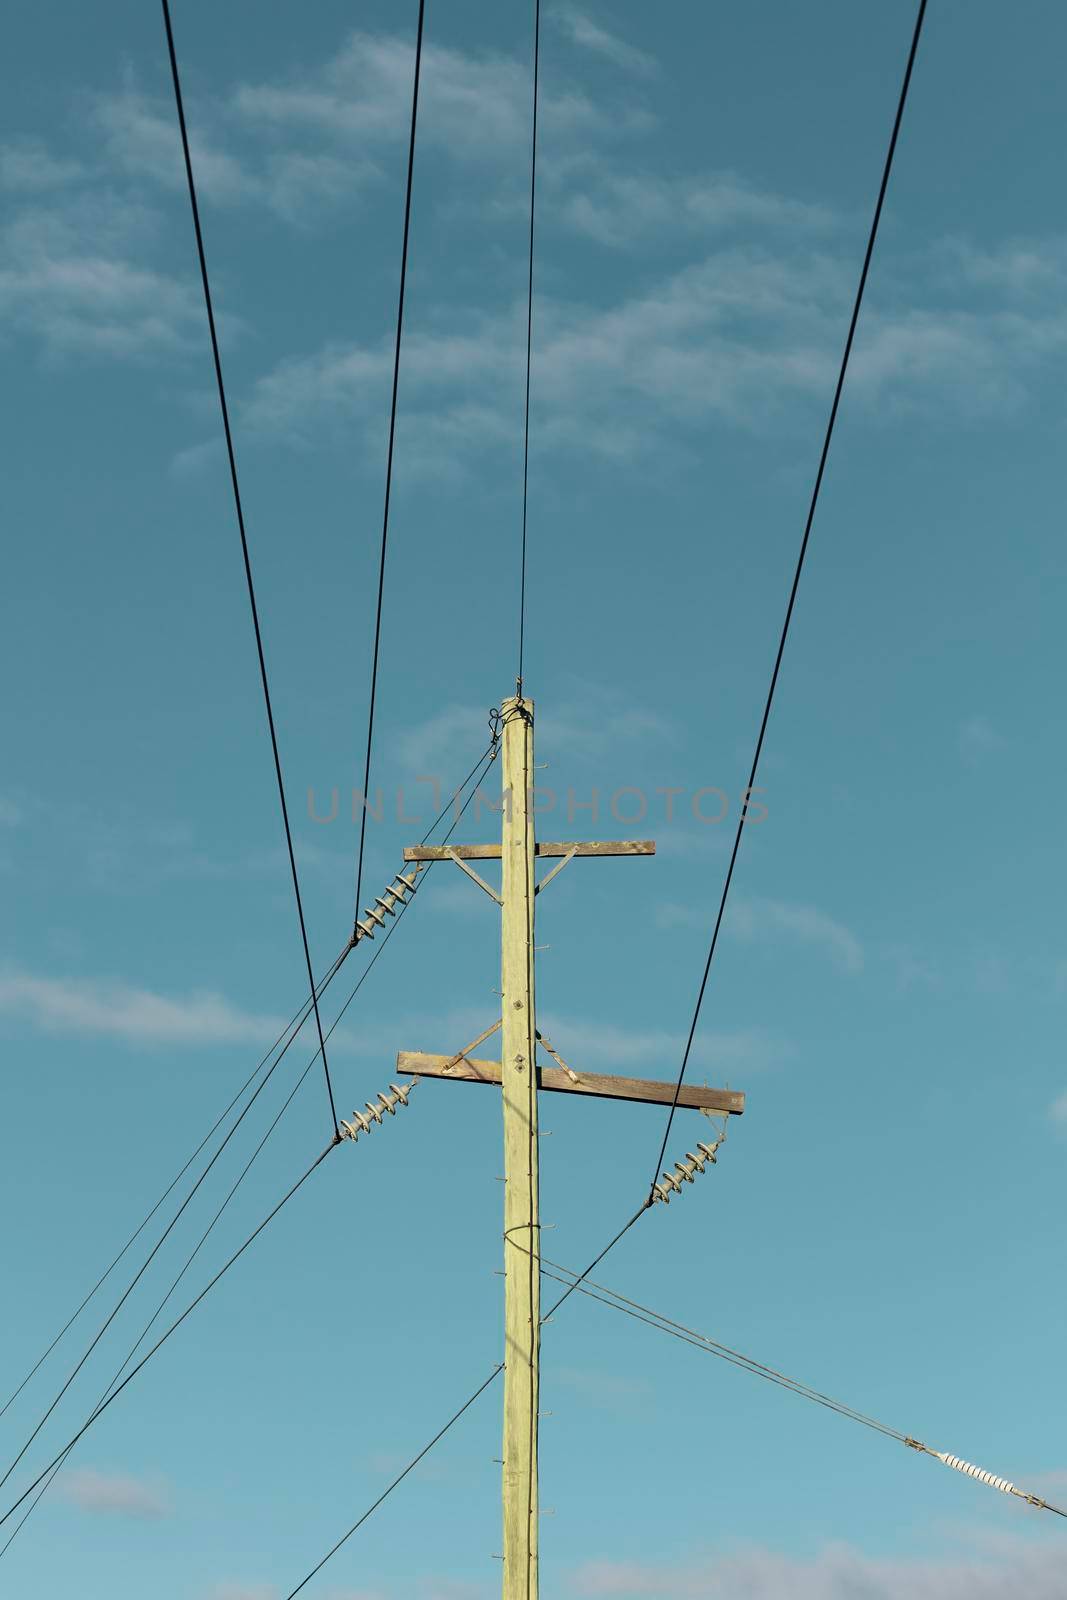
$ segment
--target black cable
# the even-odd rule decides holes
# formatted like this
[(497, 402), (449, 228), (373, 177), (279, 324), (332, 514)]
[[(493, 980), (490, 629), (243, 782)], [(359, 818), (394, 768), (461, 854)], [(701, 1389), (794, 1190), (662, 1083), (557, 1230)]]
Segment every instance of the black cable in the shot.
[(424, 23), (425, 0), (419, 0), (401, 262), (388, 443), (384, 504), (366, 746), (362, 813), (356, 877), (354, 916), (357, 925), (359, 920), (366, 831), (368, 793), (371, 761), (382, 621), (385, 574), (398, 398), (399, 373), (407, 273), (419, 89)]
[[(215, 1161), (221, 1153), (244, 1117), (250, 1109), (255, 1099), (266, 1083), (295, 1037), (295, 1032), (288, 1041), (278, 1058), (271, 1067), (270, 1072), (256, 1091), (249, 1103), (244, 1109), (233, 1127), (205, 1170), (201, 1175), (196, 1184), (169, 1225), (167, 1230), (157, 1243), (148, 1259), (142, 1266), (138, 1273), (103, 1326), (98, 1332), (90, 1347), (69, 1377), (58, 1395), (43, 1417), (25, 1445), (1, 1482), (6, 1480), (10, 1473), (43, 1425), (62, 1396), (96, 1345), (139, 1279), (162, 1244), (167, 1235), (178, 1219), (207, 1175)], [(284, 1113), (288, 1108), (318, 1056), (318, 1051), (312, 1057), (298, 1079), (288, 1097), (267, 1130), (256, 1149), (219, 1209), (205, 1231), (173, 1282), (146, 1326), (135, 1342), (131, 1350), (118, 1370), (117, 1377), (128, 1363), (138, 1346), (142, 1341), (168, 1300), (183, 1277), (217, 1222), (233, 1197), (244, 1178)], [(9, 1510), (0, 1521), (0, 1526), (10, 1515), (34, 1489), (41, 1485), (40, 1492), (16, 1527), (14, 1531), (0, 1551), (0, 1557), (4, 1554), (38, 1503), (79, 1439), (100, 1413), (111, 1401), (120, 1390), (115, 1390), (115, 1394), (110, 1394), (106, 1390), (104, 1399), (91, 1414), (84, 1426), (71, 1440), (65, 1448), (39, 1476), (26, 1492)], [(492, 763), (496, 756), (498, 736), (498, 719), (491, 713), (490, 722), (492, 730), (492, 736), (490, 744), (474, 764), (461, 784), (449, 801), (440, 811), (423, 837), (423, 844), (445, 815), (450, 806), (454, 805), (459, 796), (470, 783), (477, 773), (477, 780), (463, 804), (457, 813), (449, 829), (444, 836), (445, 840), (449, 839), (478, 792), (478, 786), (485, 772)], [(326, 1037), (330, 1037), (345, 1014), (355, 998), (376, 962), (384, 950), (395, 929), (408, 906), (411, 900), (404, 902), (393, 923), (371, 960), (338, 1013), (327, 1032)], [(332, 968), (323, 980), (319, 990), (321, 994), (339, 969), (345, 958), (353, 947), (350, 943), (344, 949)], [(181, 1322), (188, 1313), (199, 1302), (195, 1300), (179, 1320)], [(168, 1331), (164, 1339), (177, 1327), (179, 1323), (175, 1323)], [(237, 1258), (235, 1255), (223, 1270), (227, 1270)], [(149, 1353), (150, 1357), (163, 1341), (161, 1340)], [(142, 1362), (129, 1377), (133, 1377), (144, 1363)], [(303, 1010), (306, 1017), (308, 1007), (306, 1002)], [(113, 1387), (115, 1380), (113, 1379), (109, 1389)], [(200, 1148), (208, 1141), (204, 1140)], [(301, 1018), (301, 1027), (304, 1020)], [(125, 1387), (125, 1382), (120, 1387)], [(213, 1285), (209, 1284), (208, 1289)], [(251, 1239), (246, 1242), (251, 1243)], [(284, 1037), (284, 1033), (280, 1037)]]
[(434, 1437), (408, 1464), (376, 1500), (307, 1574), (287, 1596), (285, 1600), (293, 1600), (301, 1591), (343, 1545), (370, 1517), (409, 1474), (495, 1380), (504, 1369), (501, 1362), (450, 1418)]
[[(600, 1284), (575, 1281), (571, 1287), (608, 1308), (622, 1313), (756, 1376), (796, 1394), (843, 1417), (919, 1452), (944, 1461), (944, 1456), (915, 1438), (761, 1362), (671, 1319)], [(1009, 1491), (1037, 1508), (1045, 1509), (1062, 1518), (1067, 1518), (1067, 1511), (1013, 1486)], [(544, 1275), (562, 1284), (575, 1276), (570, 1269), (541, 1257)], [(978, 1475), (963, 1463), (961, 1468), (970, 1476)]]
[[(281, 1062), (298, 1034), (294, 1032), (290, 1036), (172, 1217), (143, 1262), (73, 1368), (0, 1479), (0, 1488), (5, 1484), (94, 1351), (230, 1142)], [(348, 945), (323, 982), (323, 990), (336, 974), (351, 946)]]
[(522, 509), (522, 528), (517, 695), (522, 696), (525, 627), (529, 440), (531, 372), (536, 175), (540, 16), (540, 0), (534, 0), (534, 33), (533, 96), (529, 230), (528, 299)]
[(120, 1384), (90, 1417), (20, 1496), (0, 1517), (0, 1527), (6, 1522), (52, 1470), (83, 1436), (88, 1429), (112, 1403), (236, 1262), (324, 1160), (341, 1141), (333, 1138), (302, 1175), (252, 1233), (151, 1348)]
[[(239, 1175), (155, 1309), (102, 1394), (88, 1421), (95, 1418), (149, 1332), (210, 1236), (310, 1072), (318, 1057), (316, 1052), (309, 1060)], [(0, 1549), (0, 1559), (5, 1554), (62, 1467), (74, 1446), (72, 1442), (54, 1467), (4, 1545)], [(327, 1032), (329, 1038), (347, 1007), (369, 972), (371, 963), (364, 972), (355, 989)]]
[(168, 0), (162, 0), (162, 7), (204, 297), (232, 487), (264, 699), (297, 911), (335, 1136), (339, 1136), (336, 1108), (315, 989), (315, 983), (294, 850), (257, 605), (227, 401), (208, 273)]
[(652, 1195), (665, 1154), (696, 1031), (734, 871), (771, 710), (838, 411), (879, 226), (927, 3), (920, 1), (858, 285), (800, 547), (749, 776), (707, 956), (673, 1098), (651, 1180), (648, 1204), (652, 1204)]

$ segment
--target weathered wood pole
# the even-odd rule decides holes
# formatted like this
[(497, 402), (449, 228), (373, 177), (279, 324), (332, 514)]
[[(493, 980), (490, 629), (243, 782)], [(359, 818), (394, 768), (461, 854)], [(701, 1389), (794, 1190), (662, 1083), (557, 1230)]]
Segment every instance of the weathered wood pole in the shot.
[(538, 1600), (538, 1440), (540, 1317), (539, 1166), (534, 977), (535, 838), (532, 799), (534, 770), (533, 701), (518, 696), (503, 702), (502, 817), (502, 1094), (504, 1130), (505, 1346), (503, 1455), (503, 1600)]

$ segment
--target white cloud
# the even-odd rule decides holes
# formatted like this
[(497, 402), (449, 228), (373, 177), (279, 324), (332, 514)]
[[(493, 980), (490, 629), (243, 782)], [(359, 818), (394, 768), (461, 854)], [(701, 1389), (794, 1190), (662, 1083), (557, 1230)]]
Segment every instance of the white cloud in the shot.
[(82, 176), (85, 170), (81, 162), (55, 158), (41, 140), (26, 138), (0, 147), (0, 187), (12, 191), (34, 192), (59, 188)]
[(1067, 1127), (1067, 1091), (1063, 1091), (1053, 1102), (1050, 1108), (1050, 1115), (1057, 1124)]
[(1004, 748), (1005, 741), (986, 716), (976, 713), (965, 719), (958, 730), (957, 742), (961, 755), (969, 761), (976, 762), (988, 756), (995, 754)]
[[(252, 124), (290, 134), (294, 131), (336, 141), (395, 141), (405, 139), (409, 126), (415, 44), (412, 37), (354, 32), (339, 53), (317, 70), (292, 76), (288, 81), (241, 85), (234, 97), (234, 110)], [(443, 146), (469, 160), (496, 163), (508, 152), (527, 148), (530, 128), (530, 68), (513, 57), (492, 53), (470, 54), (432, 43), (424, 47), (420, 88), (419, 139)], [(588, 98), (577, 91), (547, 89), (540, 108), (545, 126), (552, 137), (572, 138), (609, 123)]]
[[(96, 103), (96, 118), (103, 135), (105, 153), (115, 167), (131, 175), (150, 178), (164, 186), (180, 190), (187, 186), (179, 131), (174, 110), (163, 101), (155, 102), (128, 85), (120, 93), (100, 96)], [(217, 146), (190, 119), (189, 140), (198, 193), (218, 204), (247, 198), (260, 192), (260, 186), (233, 154)]]
[[(573, 1070), (606, 1068), (618, 1073), (637, 1066), (655, 1066), (657, 1077), (678, 1070), (685, 1044), (685, 1034), (662, 1030), (630, 1029), (615, 1023), (573, 1018), (547, 1013), (542, 1017), (542, 1030)], [(793, 1054), (790, 1044), (761, 1027), (699, 1030), (690, 1055), (690, 1081), (697, 1072), (714, 1071), (722, 1078), (779, 1065)]]
[(226, 1582), (216, 1586), (211, 1592), (211, 1600), (277, 1600), (280, 1591), (269, 1585), (251, 1585), (240, 1583)]
[(122, 1515), (144, 1519), (154, 1519), (166, 1515), (169, 1509), (168, 1499), (162, 1488), (127, 1475), (107, 1473), (91, 1468), (84, 1468), (61, 1473), (58, 1492), (69, 1502), (90, 1513), (108, 1515)]
[[(728, 931), (747, 941), (756, 941), (779, 933), (822, 951), (842, 970), (849, 973), (858, 973), (864, 966), (864, 952), (859, 939), (848, 927), (817, 907), (765, 898), (750, 898), (731, 901), (727, 912)], [(708, 908), (668, 902), (657, 909), (656, 918), (658, 925), (664, 928), (694, 925), (711, 928)]]
[(0, 234), (0, 313), (9, 324), (37, 335), (53, 355), (86, 350), (126, 357), (185, 347), (191, 331), (202, 323), (203, 314), (189, 285), (139, 261), (153, 221), (142, 205), (105, 191), (69, 197), (50, 205), (35, 204), (16, 212)]
[(721, 234), (744, 227), (788, 229), (793, 234), (831, 228), (835, 220), (828, 208), (760, 190), (736, 174), (723, 173), (681, 178), (621, 172), (598, 161), (588, 161), (567, 171), (562, 194), (554, 206), (554, 215), (578, 232), (613, 247), (645, 240), (651, 236), (672, 237), (678, 234)]
[[(436, 777), (442, 786), (442, 804), (450, 781), (458, 784), (475, 760), (479, 752), (488, 748), (490, 737), (488, 707), (450, 702), (422, 722), (415, 724), (396, 737), (392, 746), (395, 757), (405, 771)], [(432, 804), (432, 785), (422, 788), (428, 804)], [(457, 756), (465, 768), (455, 771)]]
[(214, 992), (197, 991), (178, 999), (112, 980), (55, 978), (8, 972), (0, 975), (0, 1013), (22, 1018), (45, 1031), (115, 1037), (137, 1043), (268, 1043), (281, 1032), (282, 1019), (245, 1012)]
[(1027, 1600), (1063, 1600), (1063, 1541), (1029, 1542), (1018, 1538), (985, 1556), (978, 1554), (957, 1558), (871, 1557), (844, 1545), (830, 1545), (813, 1557), (790, 1557), (762, 1548), (715, 1554), (686, 1566), (605, 1560), (589, 1562), (572, 1573), (569, 1587), (576, 1596), (621, 1600), (659, 1600), (667, 1594), (688, 1600), (830, 1600), (978, 1600), (1004, 1600), (1005, 1595), (1025, 1595)]
[(618, 1413), (625, 1407), (633, 1409), (650, 1396), (652, 1385), (648, 1380), (610, 1373), (598, 1368), (552, 1367), (549, 1383), (562, 1385), (572, 1390), (591, 1405)]
[(563, 6), (554, 11), (554, 19), (575, 44), (601, 57), (617, 67), (644, 77), (654, 76), (659, 69), (656, 59), (651, 55), (633, 46), (608, 31), (582, 11), (570, 6)]
[(763, 898), (741, 899), (730, 908), (733, 930), (743, 938), (758, 939), (766, 933), (780, 933), (821, 950), (843, 971), (856, 974), (863, 969), (864, 959), (862, 945), (854, 933), (842, 923), (817, 907)]
[[(323, 204), (335, 203), (381, 173), (370, 159), (338, 155), (321, 149), (302, 151), (289, 147), (273, 150), (237, 139), (218, 113), (197, 108), (189, 116), (189, 135), (191, 156), (199, 197), (218, 206), (249, 203), (270, 209), (287, 222), (302, 223)], [(112, 167), (132, 178), (149, 180), (165, 188), (183, 192), (187, 183), (179, 132), (172, 105), (166, 99), (153, 99), (128, 86), (118, 93), (98, 96), (95, 107), (96, 124), (102, 134), (105, 157)]]

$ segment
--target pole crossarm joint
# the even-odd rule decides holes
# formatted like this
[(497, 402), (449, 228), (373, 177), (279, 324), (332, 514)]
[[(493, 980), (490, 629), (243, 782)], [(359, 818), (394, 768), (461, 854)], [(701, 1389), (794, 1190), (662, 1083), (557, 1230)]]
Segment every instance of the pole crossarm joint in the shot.
[(447, 858), (451, 860), (476, 884), (500, 906), (504, 906), (502, 896), (485, 881), (463, 858), (455, 848), (447, 847)]
[(535, 884), (535, 895), (540, 893), (574, 858), (577, 851), (577, 845), (561, 858), (556, 866), (551, 869), (541, 881)]
[[(614, 841), (569, 841), (561, 842), (541, 841), (534, 843), (533, 852), (536, 857), (574, 857), (653, 856), (656, 851), (655, 842), (651, 840)], [(406, 862), (425, 862), (460, 858), (464, 860), (492, 860), (501, 858), (502, 846), (496, 842), (470, 845), (418, 845), (405, 847), (403, 857)]]
[[(554, 1066), (540, 1065), (537, 1070), (537, 1087), (541, 1090), (644, 1103), (669, 1105), (674, 1101), (675, 1087), (672, 1083), (584, 1072), (579, 1076), (564, 1065)], [(472, 1057), (462, 1052), (457, 1055), (402, 1051), (397, 1054), (397, 1071), (400, 1076), (436, 1078), (468, 1083), (501, 1084), (501, 1062)], [(745, 1108), (745, 1092), (683, 1084), (677, 1103), (679, 1109), (706, 1110), (716, 1115), (742, 1115)]]

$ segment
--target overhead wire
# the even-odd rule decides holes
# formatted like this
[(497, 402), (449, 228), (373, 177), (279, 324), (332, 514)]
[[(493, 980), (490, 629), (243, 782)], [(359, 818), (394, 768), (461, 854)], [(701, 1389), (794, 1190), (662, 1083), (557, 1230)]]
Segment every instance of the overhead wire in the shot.
[[(424, 0), (420, 0), (417, 47), (416, 51), (415, 84), (413, 100), (411, 135), (409, 154), (408, 179), (405, 213), (404, 236), (402, 255), (400, 299), (397, 323), (396, 353), (394, 363), (393, 395), (390, 426), (389, 457), (387, 472), (386, 505), (383, 526), (382, 549), (379, 578), (378, 599), (371, 695), (371, 716), (368, 731), (368, 763), (364, 778), (364, 796), (369, 782), (369, 754), (373, 722), (373, 709), (376, 685), (384, 579), (385, 549), (387, 537), (392, 464), (393, 444), (395, 429), (400, 346), (403, 316), (404, 293), (406, 278), (410, 210), (416, 121), (424, 10)], [(156, 1212), (191, 1165), (224, 1118), (255, 1076), (254, 1072), (242, 1087), (210, 1131), (143, 1221), (130, 1237), (44, 1352), (0, 1409), (0, 1418), (36, 1373), (66, 1332), (102, 1286), (111, 1272), (132, 1245)], [(169, 12), (164, 5), (164, 15), (167, 22), (168, 42), (172, 60), (172, 70), (176, 74), (176, 57), (173, 47), (172, 31), (169, 22)], [(356, 906), (357, 910), (360, 897), (364, 843), (363, 834), (361, 829), (360, 862), (357, 878)], [(179, 119), (183, 126), (184, 136), (184, 113), (181, 107), (180, 84), (175, 84), (179, 107)], [(260, 1070), (272, 1052), (268, 1052), (262, 1059), (256, 1071)], [(277, 1046), (287, 1029), (285, 1029), (271, 1050)], [(301, 1014), (298, 1009), (289, 1025)], [(209, 318), (213, 325), (213, 314), (209, 308)], [(310, 999), (305, 1004), (310, 1011), (311, 1003)], [(253, 610), (255, 614), (255, 604), (253, 599)], [(268, 717), (270, 715), (268, 697)], [(364, 807), (364, 827), (366, 813)], [(195, 198), (193, 202), (196, 211)], [(206, 278), (206, 266), (204, 272)]]
[[(232, 1186), (210, 1220), (147, 1322), (133, 1343), (90, 1415), (89, 1422), (93, 1421), (197, 1257), (239, 1189), (317, 1060), (317, 1051), (308, 1061)], [(0, 1559), (4, 1555), (62, 1468), (74, 1446), (73, 1442), (67, 1448), (39, 1489), (36, 1496), (0, 1550)], [(356, 987), (357, 992), (374, 962), (368, 964)], [(326, 1035), (328, 1040), (344, 1011), (334, 1021)]]
[(521, 696), (523, 680), (526, 603), (528, 493), (533, 297), (538, 104), (540, 21), (540, 0), (534, 0), (532, 131), (531, 142), (526, 359), (523, 467), (521, 552), (517, 694)]
[[(805, 527), (758, 737), (749, 780), (718, 910), (711, 943), (667, 1123), (647, 1199), (581, 1273), (577, 1274), (541, 1321), (547, 1321), (584, 1282), (589, 1274), (654, 1204), (655, 1185), (668, 1142), (704, 996), (747, 813), (749, 795), (753, 788), (796, 598), (856, 330), (915, 61), (927, 0), (920, 0), (859, 281), (806, 521)], [(502, 1369), (498, 1369), (454, 1415), (457, 1419)], [(378, 1501), (345, 1536), (346, 1540), (377, 1509)], [(286, 1599), (291, 1600), (324, 1563), (320, 1563)], [(525, 606), (525, 524), (524, 520), (522, 613)], [(435, 1438), (415, 1460), (419, 1460), (434, 1445)], [(339, 1548), (344, 1539), (326, 1556), (325, 1561)], [(522, 679), (520, 655), (519, 692)]]
[(380, 550), (375, 627), (373, 647), (363, 788), (363, 806), (357, 862), (354, 915), (358, 925), (364, 860), (371, 761), (382, 623), (385, 573), (390, 511), (401, 352), (408, 260), (417, 120), (424, 25), (425, 0), (419, 0), (414, 69), (400, 274), (387, 454), (383, 520)]
[[(544, 1276), (566, 1286), (566, 1292), (557, 1302), (553, 1312), (575, 1291), (629, 1316), (817, 1404), (923, 1454), (927, 1454), (967, 1476), (1001, 1490), (1060, 1517), (1067, 1517), (1067, 1511), (947, 1452), (936, 1451), (915, 1438), (757, 1360), (587, 1278), (590, 1267), (582, 1274), (542, 1256), (539, 1263)], [(505, 1368), (502, 1362), (456, 1411), (445, 1428), (431, 1439), (378, 1498), (285, 1598), (292, 1600), (362, 1525)]]
[(489, 1375), (458, 1409), (432, 1439), (404, 1468), (380, 1495), (322, 1558), (288, 1594), (285, 1600), (293, 1600), (352, 1536), (384, 1502), (495, 1380), (503, 1370), (503, 1363), (497, 1365)]
[[(0, 1479), (0, 1489), (6, 1483), (100, 1342), (231, 1141), (298, 1035), (299, 1029), (291, 1034), (195, 1181), (138, 1269), (43, 1413)], [(349, 946), (328, 973), (328, 980), (336, 975)]]
[(928, 0), (919, 0), (910, 46), (843, 351), (776, 654), (750, 770), (707, 955), (673, 1097), (652, 1176), (648, 1203), (652, 1204), (652, 1197), (666, 1150), (688, 1064), (717, 945), (756, 777), (825, 471), (886, 196)]
[[(114, 1391), (106, 1396), (90, 1415), (83, 1426), (20, 1497), (0, 1519), (1, 1526), (32, 1492), (42, 1485), (41, 1494), (49, 1487), (44, 1480), (56, 1474), (74, 1446), (101, 1413), (144, 1365), (228, 1269), (277, 1212), (295, 1190), (294, 1188), (224, 1267), (164, 1335), (152, 1348), (144, 1359)], [(190, 1193), (169, 1225), (167, 1231), (159, 1241), (103, 1327), (98, 1332), (92, 1343), (37, 1426), (0, 1482), (5, 1482), (56, 1406), (112, 1321), (133, 1288), (144, 1272), (165, 1238), (191, 1199), (246, 1114), (296, 1036), (295, 1033), (287, 1042), (284, 1049), (272, 1066), (268, 1074), (248, 1104)], [(123, 1366), (127, 1364), (171, 1295), (216, 1224), (265, 1143), (292, 1101), (318, 1056), (317, 1050), (309, 1061), (280, 1110), (273, 1120), (246, 1166), (169, 1289), (147, 1325), (135, 1343)], [(478, 785), (484, 773), (496, 758), (498, 739), (496, 724), (491, 716), (492, 735), (490, 743), (461, 784), (438, 814), (423, 837), (422, 843), (426, 841), (443, 819), (449, 809), (455, 807), (459, 797), (477, 775), (477, 779), (463, 803), (457, 810), (451, 825), (444, 836), (446, 842), (478, 793)], [(351, 992), (338, 1012), (327, 1033), (327, 1038), (332, 1034), (354, 1000), (396, 929), (407, 907), (412, 902), (408, 901), (402, 905), (384, 938)], [(328, 975), (322, 986), (332, 978), (340, 967), (342, 956)], [(17, 1533), (36, 1504), (36, 1500), (15, 1529)], [(14, 1533), (0, 1551), (1, 1556), (13, 1540)], [(339, 1141), (335, 1140), (328, 1148), (334, 1148)], [(349, 943), (343, 955), (353, 947)], [(309, 1176), (313, 1166), (303, 1177)]]
[(781, 1387), (918, 1452), (929, 1455), (962, 1473), (1024, 1500), (1037, 1508), (1067, 1519), (1067, 1512), (1040, 1497), (1022, 1490), (1009, 1481), (975, 1467), (946, 1452), (935, 1450), (912, 1436), (718, 1341), (586, 1277), (580, 1277), (571, 1269), (542, 1256), (541, 1267), (545, 1275), (612, 1309), (640, 1321), (777, 1386)]
[(332, 1139), (268, 1214), (149, 1350), (145, 1355), (23, 1492), (0, 1517), (0, 1526), (4, 1525), (14, 1513), (39, 1486), (52, 1470), (80, 1440), (92, 1425), (110, 1406), (237, 1261), (341, 1141)]
[[(0, 1418), (4, 1415), (35, 1375), (94, 1297), (181, 1180), (294, 1025), (300, 1030), (310, 1011), (310, 998), (303, 1002), (245, 1080), (179, 1171), (89, 1290), (75, 1310), (0, 1408)], [(348, 944), (334, 967), (319, 986), (319, 995), (351, 948)]]
[(242, 500), (205, 251), (176, 50), (168, 0), (161, 0), (176, 106), (220, 408), (258, 662), (297, 913), (335, 1138), (340, 1138), (336, 1108), (318, 1003), (289, 815), (254, 582)]

